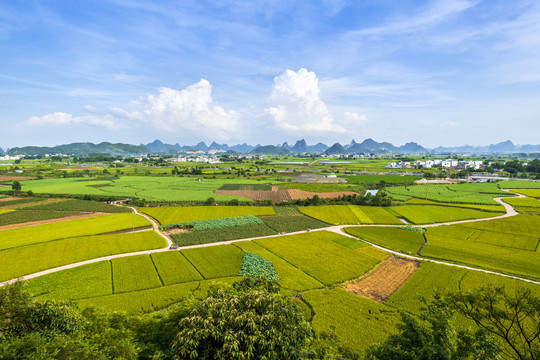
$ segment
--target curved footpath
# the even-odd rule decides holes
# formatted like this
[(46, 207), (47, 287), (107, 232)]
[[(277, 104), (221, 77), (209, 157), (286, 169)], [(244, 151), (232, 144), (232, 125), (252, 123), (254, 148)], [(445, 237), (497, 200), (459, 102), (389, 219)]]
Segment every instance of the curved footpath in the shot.
[[(344, 232), (343, 229), (347, 227), (402, 227), (405, 225), (373, 224), (361, 224), (357, 225), (339, 225), (305, 231), (306, 230), (282, 234), (233, 240), (204, 244), (200, 244), (180, 247), (178, 250), (231, 244), (237, 242), (301, 234), (311, 231), (331, 231), (366, 243), (376, 248), (400, 257), (420, 261), (424, 261), (471, 270), (504, 277), (523, 281), (540, 285), (540, 281), (537, 281), (483, 269), (415, 256), (403, 253), (382, 247)], [(156, 249), (112, 255), (70, 264), (50, 269), (2, 282), (0, 282), (0, 286), (15, 282), (19, 280), (27, 280), (41, 276), (73, 268), (106, 260), (111, 260), (116, 258), (170, 251), (169, 248), (173, 243), (170, 238), (161, 232), (157, 223), (154, 219), (147, 215), (139, 212), (136, 208), (130, 207), (135, 213), (144, 217), (152, 223), (153, 230), (163, 237), (167, 242), (167, 247)], [(505, 196), (493, 199), (505, 207), (507, 213), (502, 215), (488, 218), (465, 220), (423, 225), (409, 225), (415, 227), (433, 227), (499, 219), (514, 216), (518, 214), (512, 206), (504, 202)], [(515, 198), (521, 198), (526, 197), (525, 195), (513, 193)], [(509, 189), (504, 191), (512, 192)]]

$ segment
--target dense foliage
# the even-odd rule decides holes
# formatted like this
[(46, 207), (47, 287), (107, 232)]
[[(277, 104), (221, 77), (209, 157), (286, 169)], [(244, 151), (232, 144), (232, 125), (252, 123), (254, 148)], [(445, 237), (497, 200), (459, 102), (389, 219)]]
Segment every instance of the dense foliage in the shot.
[(265, 277), (272, 281), (279, 281), (279, 277), (273, 266), (271, 262), (256, 254), (250, 252), (246, 252), (244, 256), (239, 275), (244, 276), (261, 277)]

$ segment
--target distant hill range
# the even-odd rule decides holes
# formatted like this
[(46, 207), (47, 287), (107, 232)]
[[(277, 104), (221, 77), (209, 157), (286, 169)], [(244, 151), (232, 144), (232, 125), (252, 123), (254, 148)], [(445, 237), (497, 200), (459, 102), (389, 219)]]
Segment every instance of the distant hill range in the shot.
[[(249, 145), (245, 143), (231, 146), (214, 142), (209, 145), (202, 141), (195, 145), (166, 144), (158, 140), (145, 144), (136, 145), (124, 144), (115, 144), (104, 142), (99, 144), (87, 143), (76, 143), (61, 145), (53, 147), (42, 147), (32, 146), (11, 148), (6, 152), (10, 155), (32, 155), (61, 154), (81, 156), (93, 154), (106, 154), (124, 156), (137, 156), (151, 154), (179, 154), (191, 152), (241, 154), (277, 155), (298, 154), (344, 155), (349, 154), (385, 154), (392, 155), (397, 154), (408, 155), (449, 154), (499, 154), (540, 152), (540, 145), (514, 145), (510, 140), (487, 146), (472, 146), (468, 145), (456, 147), (439, 147), (432, 149), (425, 148), (413, 141), (401, 146), (396, 146), (388, 142), (378, 142), (369, 138), (359, 143), (353, 140), (348, 144), (335, 143), (331, 146), (321, 143), (309, 146), (304, 139), (298, 140), (292, 147), (286, 142), (275, 145)], [(0, 149), (0, 155), (4, 151)]]
[(68, 155), (81, 156), (93, 154), (104, 154), (126, 156), (142, 155), (152, 153), (149, 149), (140, 146), (120, 143), (115, 144), (104, 142), (97, 144), (86, 142), (84, 143), (75, 143), (60, 145), (52, 147), (41, 147), (35, 146), (17, 147), (13, 148), (8, 151), (8, 155), (39, 155), (43, 156), (47, 154), (51, 155), (58, 154), (64, 154)]

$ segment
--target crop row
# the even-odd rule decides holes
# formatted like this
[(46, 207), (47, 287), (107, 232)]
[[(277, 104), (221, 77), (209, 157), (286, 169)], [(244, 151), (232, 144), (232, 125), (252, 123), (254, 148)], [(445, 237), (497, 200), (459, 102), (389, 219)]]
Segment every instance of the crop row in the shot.
[(263, 221), (256, 217), (252, 215), (247, 215), (249, 216), (236, 217), (213, 219), (187, 222), (162, 225), (159, 227), (161, 230), (165, 230), (173, 228), (190, 228), (194, 231), (201, 231), (234, 227), (254, 225), (263, 224)]
[(334, 224), (400, 224), (402, 223), (385, 208), (372, 206), (337, 205), (327, 205), (323, 206), (312, 206), (299, 208), (303, 213), (311, 217), (327, 223)]
[(345, 229), (346, 232), (357, 237), (386, 248), (410, 254), (416, 254), (424, 243), (424, 239), (421, 232), (414, 232), (396, 228), (372, 227), (350, 227)]
[(299, 216), (294, 215), (290, 216), (266, 216), (261, 218), (265, 225), (279, 233), (284, 232), (294, 232), (303, 230), (320, 228), (327, 227), (328, 224), (312, 218), (305, 216)]
[(240, 226), (227, 228), (215, 229), (201, 231), (183, 232), (185, 233), (171, 234), (170, 236), (174, 243), (181, 246), (210, 243), (224, 241), (248, 238), (258, 237), (262, 236), (275, 235), (277, 232), (264, 224), (260, 224), (258, 225)]

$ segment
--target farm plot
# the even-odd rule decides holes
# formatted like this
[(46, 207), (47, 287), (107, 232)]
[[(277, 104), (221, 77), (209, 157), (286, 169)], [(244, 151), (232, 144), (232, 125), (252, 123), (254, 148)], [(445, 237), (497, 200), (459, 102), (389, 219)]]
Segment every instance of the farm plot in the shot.
[(166, 247), (166, 241), (154, 231), (146, 231), (137, 233), (76, 237), (51, 241), (7, 249), (0, 251), (0, 281), (10, 280), (24, 275), (68, 264), (110, 255)]
[(235, 276), (239, 273), (244, 254), (244, 252), (237, 247), (230, 245), (222, 245), (218, 246), (215, 246), (203, 248), (185, 249), (181, 251), (182, 253), (187, 259), (199, 272), (205, 279), (209, 279)]
[(296, 215), (300, 216), (303, 215), (298, 209), (297, 207), (293, 207), (287, 206), (288, 207), (282, 206), (277, 206), (273, 208), (275, 209), (274, 210), (277, 215), (288, 216), (292, 216)]
[(485, 218), (493, 217), (500, 214), (472, 209), (456, 208), (457, 207), (436, 206), (410, 205), (405, 205), (403, 206), (396, 206), (391, 209), (414, 224), (425, 224), (454, 221)]
[(19, 205), (31, 203), (42, 202), (46, 201), (46, 199), (33, 197), (29, 197), (25, 198), (6, 198), (1, 200), (3, 201), (0, 201), (0, 206), (1, 208), (6, 207), (11, 207), (14, 205)]
[(112, 270), (113, 290), (115, 294), (118, 293), (129, 292), (154, 288), (161, 287), (163, 284), (149, 255), (136, 255), (127, 257), (112, 259)]
[(164, 285), (169, 285), (199, 280), (203, 279), (201, 275), (185, 257), (181, 252), (177, 251), (171, 252), (164, 252), (151, 254), (152, 260), (157, 270)]
[(264, 239), (253, 240), (258, 244), (285, 260), (324, 284), (329, 285), (348, 280), (360, 276), (377, 264), (380, 260), (359, 252), (353, 252), (348, 248), (335, 241), (340, 240), (343, 236), (337, 234), (324, 231)]
[(539, 199), (540, 199), (540, 189), (535, 189), (537, 190), (513, 190), (513, 192), (517, 193), (534, 198)]
[(498, 205), (492, 198), (512, 195), (501, 190), (494, 184), (457, 184), (449, 185), (443, 184), (437, 185), (431, 184), (429, 185), (421, 185), (405, 186), (389, 187), (386, 189), (389, 195), (399, 200), (409, 200), (412, 198), (417, 198), (447, 203), (462, 203), (475, 204)]
[(216, 242), (250, 238), (273, 235), (278, 233), (264, 224), (259, 225), (239, 226), (235, 227), (197, 231), (175, 233), (170, 235), (171, 238), (174, 243), (180, 246), (211, 243)]
[(241, 184), (237, 183), (239, 184), (225, 184), (221, 186), (218, 190), (240, 190), (244, 191), (251, 190), (260, 191), (258, 190), (267, 191), (271, 191), (272, 189), (272, 185), (270, 184)]
[(372, 227), (350, 227), (344, 229), (347, 233), (375, 244), (390, 249), (410, 254), (415, 254), (421, 247), (424, 243), (424, 239), (421, 232), (416, 232), (398, 228)]
[(64, 200), (66, 201), (61, 201), (39, 205), (35, 205), (22, 208), (22, 209), (27, 210), (41, 210), (66, 211), (89, 212), (118, 213), (129, 213), (133, 210), (129, 209), (131, 208), (116, 206), (100, 202), (84, 200)]
[(540, 182), (527, 181), (511, 180), (505, 180), (496, 183), (499, 188), (504, 189), (540, 189)]
[(532, 290), (533, 293), (540, 294), (540, 286), (521, 281), (464, 269), (448, 266), (426, 262), (421, 262), (420, 267), (402, 287), (385, 302), (384, 304), (416, 314), (420, 314), (420, 308), (424, 305), (418, 300), (418, 295), (421, 295), (429, 301), (433, 300), (433, 295), (436, 290), (441, 292), (450, 291), (469, 290), (483, 286), (491, 285), (496, 286), (504, 286), (508, 290), (514, 290), (520, 287), (526, 287)]
[(219, 229), (235, 227), (257, 225), (263, 224), (262, 220), (252, 215), (247, 215), (249, 216), (234, 217), (215, 219), (186, 222), (165, 225), (161, 225), (160, 228), (162, 230), (179, 229), (185, 229), (189, 228), (192, 231), (201, 231)]
[(320, 198), (329, 199), (333, 199), (344, 196), (354, 195), (358, 195), (356, 192), (350, 191), (315, 192), (295, 189), (280, 190), (274, 189), (272, 190), (216, 190), (215, 193), (217, 194), (239, 196), (249, 198), (255, 201), (261, 201), (270, 200), (275, 203), (286, 201), (305, 200), (313, 198), (316, 194)]
[(531, 207), (535, 208), (540, 207), (540, 201), (534, 198), (509, 198), (504, 200), (504, 201), (513, 206), (524, 207)]
[(111, 279), (111, 261), (102, 261), (97, 263), (85, 265), (71, 269), (49, 274), (29, 280), (26, 289), (38, 299), (73, 300), (110, 295), (113, 293)]
[(460, 226), (470, 228), (490, 231), (511, 234), (520, 234), (530, 236), (540, 237), (540, 218), (535, 216), (525, 215), (518, 215), (516, 216), (501, 219), (497, 219), (490, 221), (486, 221), (466, 223), (460, 224)]
[(309, 229), (314, 229), (326, 227), (328, 226), (328, 224), (307, 216), (300, 216), (294, 215), (290, 216), (283, 215), (279, 216), (266, 216), (261, 218), (265, 225), (279, 233), (284, 232), (294, 232)]
[(310, 305), (315, 313), (312, 323), (315, 332), (319, 334), (332, 334), (341, 346), (358, 350), (364, 350), (375, 343), (381, 343), (391, 334), (397, 332), (396, 325), (401, 317), (395, 309), (361, 297), (341, 289), (332, 290), (314, 290), (302, 293), (302, 299)]
[[(408, 205), (430, 205), (447, 206), (465, 208), (469, 208), (497, 212), (506, 212), (504, 206), (500, 205), (492, 205), (470, 204), (463, 204), (447, 203), (432, 201), (423, 199), (413, 198), (405, 202)], [(504, 201), (510, 200), (512, 198), (509, 198)]]
[(123, 214), (114, 214), (102, 216), (47, 224), (21, 228), (4, 230), (0, 231), (0, 250), (21, 246), (72, 237), (76, 237), (106, 233), (129, 229), (133, 226), (138, 227), (150, 226), (151, 224), (147, 219), (139, 215)]
[(419, 266), (419, 262), (415, 261), (392, 257), (378, 266), (366, 276), (356, 281), (349, 283), (345, 286), (345, 290), (378, 302), (382, 303), (386, 300), (402, 286), (416, 271)]
[(57, 219), (72, 216), (78, 213), (75, 211), (52, 211), (30, 210), (17, 210), (2, 214), (0, 212), (0, 226), (18, 224), (36, 221), (41, 221), (46, 220)]
[(245, 252), (252, 252), (264, 258), (272, 263), (280, 278), (279, 283), (283, 287), (289, 289), (300, 291), (319, 288), (323, 287), (324, 285), (298, 268), (292, 265), (280, 257), (269, 251), (260, 245), (252, 241), (246, 241), (244, 242), (238, 242), (233, 244)]
[(386, 208), (371, 206), (339, 205), (325, 205), (323, 206), (312, 206), (299, 208), (303, 213), (318, 220), (332, 224), (401, 224), (401, 222), (394, 216), (389, 213)]
[(196, 221), (244, 216), (253, 215), (253, 216), (274, 215), (276, 214), (272, 207), (244, 206), (194, 206), (192, 207), (149, 207), (139, 208), (140, 211), (151, 216), (163, 225), (176, 223)]
[(248, 180), (220, 179), (202, 179), (198, 182), (196, 178), (165, 176), (124, 176), (119, 178), (102, 179), (83, 178), (47, 179), (21, 182), (23, 189), (31, 190), (37, 194), (94, 195), (143, 198), (149, 201), (204, 201), (211, 196), (220, 201), (227, 201), (232, 199), (247, 200), (236, 196), (217, 195), (212, 192), (226, 183), (247, 183), (260, 184), (259, 182)]
[[(458, 239), (450, 237), (439, 229), (430, 229), (426, 232), (427, 244), (421, 252), (422, 255), (434, 258), (443, 259), (472, 265), (503, 272), (521, 275), (534, 278), (540, 278), (540, 271), (538, 264), (540, 261), (540, 253), (533, 251), (512, 248), (507, 246), (499, 246), (487, 243), (475, 242), (464, 239)], [(489, 234), (484, 237), (484, 241), (495, 241), (506, 244), (512, 244), (515, 240), (515, 234), (502, 234), (495, 240), (490, 240)]]
[(413, 182), (422, 178), (419, 176), (392, 175), (353, 175), (345, 177), (349, 183), (353, 183), (369, 185), (374, 185), (382, 181), (389, 184), (412, 184)]

